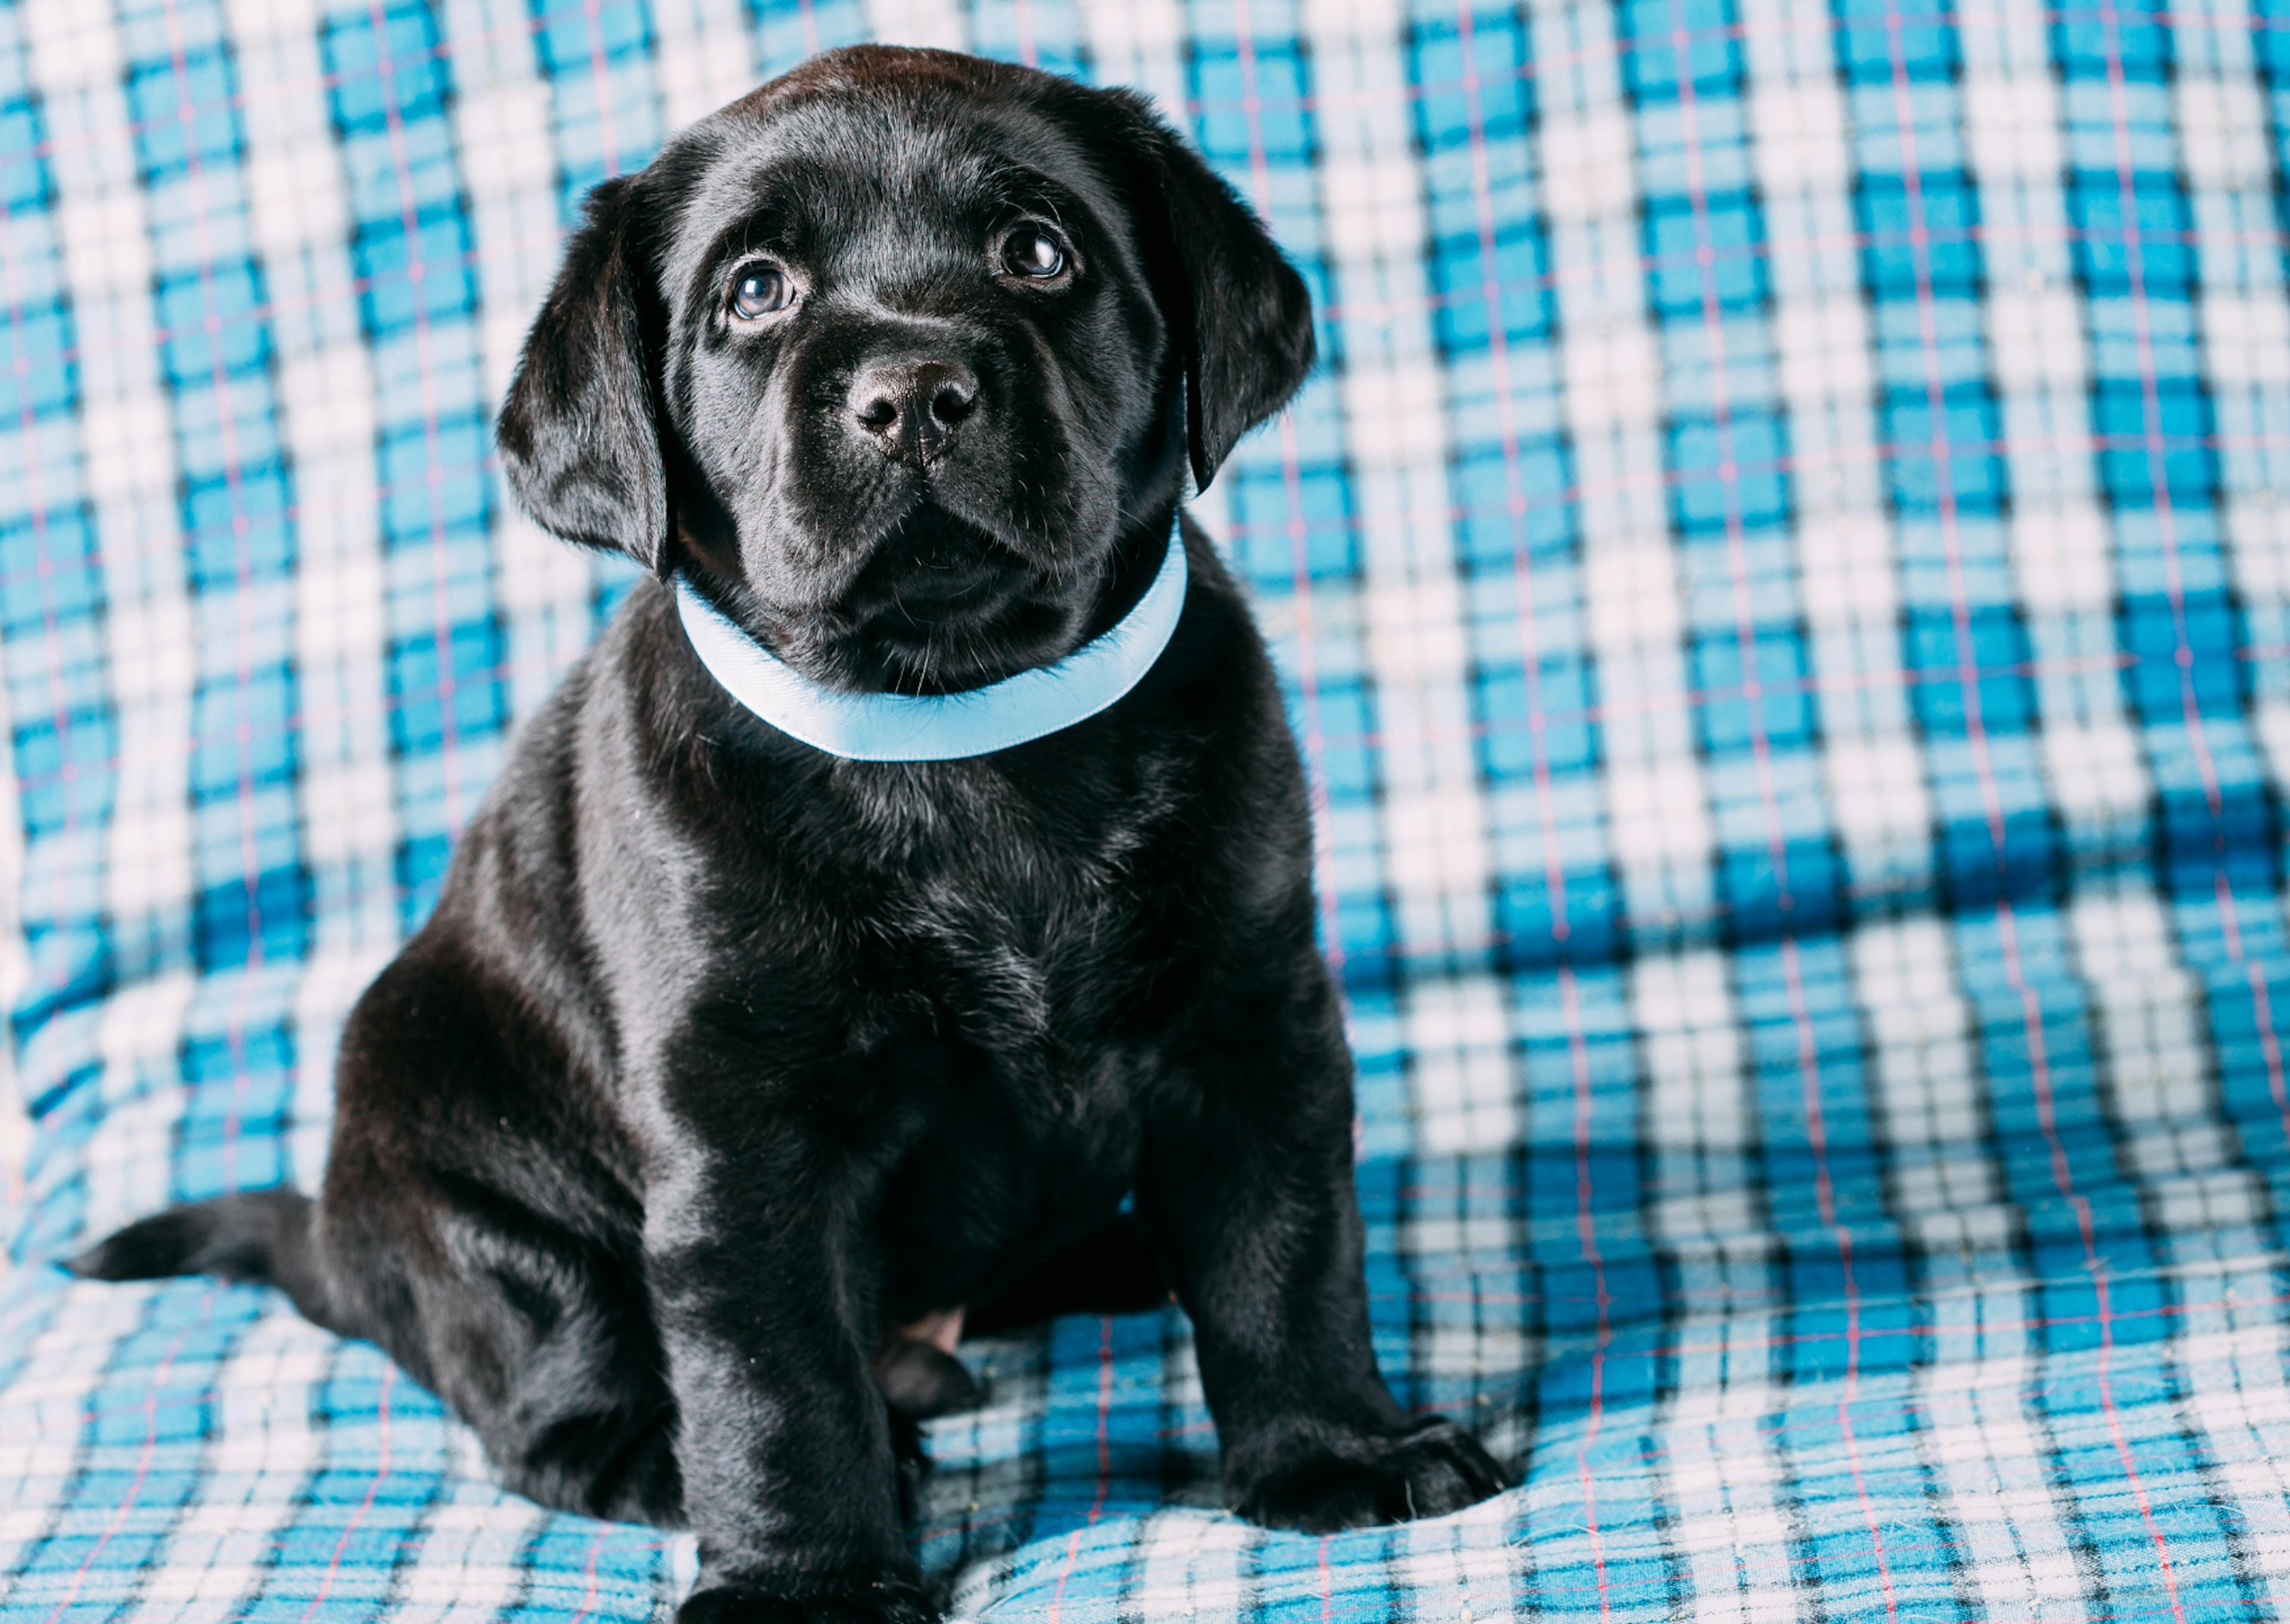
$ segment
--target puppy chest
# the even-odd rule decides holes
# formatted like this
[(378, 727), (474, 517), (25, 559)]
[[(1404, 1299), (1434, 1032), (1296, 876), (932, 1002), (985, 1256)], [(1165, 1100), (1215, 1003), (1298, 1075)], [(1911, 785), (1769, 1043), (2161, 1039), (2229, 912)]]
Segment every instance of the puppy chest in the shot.
[(1117, 1200), (1133, 1179), (1148, 1099), (1159, 1068), (1157, 1055), (1125, 1045), (1085, 1049), (1017, 1037), (1000, 1047), (914, 1035), (897, 1056), (886, 1056), (881, 1089), (903, 1125), (893, 1187), (909, 1191), (923, 1207), (982, 1212), (1020, 1224), (1030, 1220), (1035, 1204)]
[(862, 972), (867, 992), (926, 1016), (934, 1031), (952, 1035), (1013, 1067), (1022, 1068), (1054, 1053), (1095, 1053), (1129, 1040), (1140, 989), (1166, 979), (1165, 954), (1157, 948), (1149, 924), (1149, 899), (1131, 889), (1092, 883), (1093, 876), (1037, 869), (1029, 875), (971, 876), (960, 886), (935, 887), (887, 931)]

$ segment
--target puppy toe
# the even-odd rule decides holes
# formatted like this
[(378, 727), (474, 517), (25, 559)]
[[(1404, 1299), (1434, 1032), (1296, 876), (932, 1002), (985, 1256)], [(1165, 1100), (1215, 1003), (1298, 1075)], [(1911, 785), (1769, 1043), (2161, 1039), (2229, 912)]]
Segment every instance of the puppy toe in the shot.
[(1251, 1521), (1315, 1533), (1448, 1515), (1490, 1498), (1515, 1481), (1473, 1437), (1446, 1418), (1432, 1416), (1392, 1436), (1332, 1439), (1262, 1472), (1237, 1496), (1236, 1509)]

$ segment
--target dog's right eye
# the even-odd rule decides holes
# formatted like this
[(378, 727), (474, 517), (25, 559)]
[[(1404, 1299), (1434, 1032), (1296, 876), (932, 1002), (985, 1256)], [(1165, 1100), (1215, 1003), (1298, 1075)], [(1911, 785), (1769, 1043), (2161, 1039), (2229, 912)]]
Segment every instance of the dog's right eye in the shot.
[(731, 311), (738, 320), (755, 321), (784, 309), (792, 300), (792, 286), (785, 273), (773, 266), (756, 266), (743, 271), (734, 287), (731, 300)]
[(1066, 270), (1066, 252), (1056, 238), (1042, 228), (1028, 225), (1013, 231), (1005, 240), (1002, 251), (1004, 265), (1011, 275), (1034, 281), (1048, 281), (1057, 278)]

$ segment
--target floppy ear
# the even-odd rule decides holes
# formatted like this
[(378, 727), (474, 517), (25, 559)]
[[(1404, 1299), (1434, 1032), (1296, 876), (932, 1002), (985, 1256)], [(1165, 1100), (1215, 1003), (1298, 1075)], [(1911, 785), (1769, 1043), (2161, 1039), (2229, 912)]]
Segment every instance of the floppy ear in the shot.
[(1185, 141), (1134, 99), (1127, 99), (1145, 171), (1133, 194), (1149, 278), (1182, 365), (1187, 406), (1188, 446), (1196, 487), (1205, 489), (1237, 440), (1284, 405), (1309, 375), (1316, 353), (1309, 297), (1303, 281), (1232, 190)]
[(585, 220), (572, 236), (553, 286), (527, 337), (497, 425), (497, 441), (509, 485), (521, 505), (546, 530), (574, 543), (625, 552), (657, 574), (668, 560), (669, 500), (652, 371), (645, 340), (650, 279), (637, 262), (635, 176), (599, 184), (588, 198)]

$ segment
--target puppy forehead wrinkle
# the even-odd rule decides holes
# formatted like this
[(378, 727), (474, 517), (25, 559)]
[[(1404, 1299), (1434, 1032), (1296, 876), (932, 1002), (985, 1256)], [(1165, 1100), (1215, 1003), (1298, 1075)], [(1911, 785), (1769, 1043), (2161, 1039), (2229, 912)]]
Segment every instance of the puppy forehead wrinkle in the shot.
[(1077, 207), (1098, 222), (1122, 217), (1108, 180), (1060, 125), (1027, 108), (960, 96), (877, 93), (837, 100), (806, 99), (749, 116), (735, 107), (712, 119), (715, 161), (684, 201), (681, 236), (712, 243), (746, 228), (766, 201), (805, 217), (813, 227), (863, 223), (885, 212), (942, 222), (949, 212), (1038, 209), (1059, 220)]

